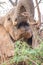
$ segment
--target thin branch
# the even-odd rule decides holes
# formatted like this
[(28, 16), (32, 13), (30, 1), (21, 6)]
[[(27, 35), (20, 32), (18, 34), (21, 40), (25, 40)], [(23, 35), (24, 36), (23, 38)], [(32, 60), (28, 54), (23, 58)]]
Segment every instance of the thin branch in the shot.
[(42, 0), (40, 0), (35, 7), (35, 8), (40, 4)]
[(6, 2), (0, 2), (0, 4), (4, 4)]
[[(39, 27), (41, 23), (41, 15), (39, 7), (38, 2), (38, 0), (34, 0), (36, 1), (37, 9), (38, 15), (39, 23)], [(39, 2), (40, 4), (41, 0)]]
[(15, 3), (11, 0), (9, 0), (12, 5), (15, 6), (17, 5), (17, 0), (15, 2)]
[(4, 2), (0, 2), (0, 7), (3, 8), (2, 4), (6, 3)]

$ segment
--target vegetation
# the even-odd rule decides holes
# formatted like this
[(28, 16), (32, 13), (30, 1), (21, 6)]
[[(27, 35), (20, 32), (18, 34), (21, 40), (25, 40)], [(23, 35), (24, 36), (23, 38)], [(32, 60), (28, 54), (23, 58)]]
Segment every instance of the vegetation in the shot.
[(15, 45), (14, 52), (14, 57), (12, 58), (8, 61), (3, 63), (2, 65), (6, 65), (11, 64), (9, 65), (16, 64), (18, 65), (18, 63), (23, 62), (27, 63), (25, 64), (28, 65), (33, 65), (31, 64), (37, 65), (41, 65), (43, 62), (43, 41), (40, 43), (42, 44), (38, 45), (40, 46), (34, 49), (31, 48), (26, 42), (19, 41), (15, 42), (15, 43), (14, 47)]

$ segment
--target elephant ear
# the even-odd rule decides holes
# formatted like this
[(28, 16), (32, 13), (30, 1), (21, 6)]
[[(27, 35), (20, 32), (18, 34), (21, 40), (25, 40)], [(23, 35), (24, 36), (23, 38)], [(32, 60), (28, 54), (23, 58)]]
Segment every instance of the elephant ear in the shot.
[(6, 60), (6, 59), (14, 56), (14, 45), (9, 35), (6, 31), (3, 25), (0, 25), (0, 61), (2, 62)]

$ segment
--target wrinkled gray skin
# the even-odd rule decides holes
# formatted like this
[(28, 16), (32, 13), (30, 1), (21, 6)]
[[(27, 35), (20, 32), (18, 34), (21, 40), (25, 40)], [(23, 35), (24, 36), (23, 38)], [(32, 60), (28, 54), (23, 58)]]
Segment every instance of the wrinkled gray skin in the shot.
[(21, 18), (21, 13), (25, 12), (25, 11), (30, 13), (30, 16), (31, 14), (34, 19), (34, 7), (33, 0), (19, 0), (19, 2), (17, 3), (16, 16), (19, 22), (19, 20), (23, 20)]
[[(21, 22), (25, 19), (21, 16), (21, 13), (26, 12), (30, 13), (30, 16), (31, 14), (34, 19), (34, 9), (33, 0), (19, 0), (18, 4), (17, 2), (16, 12), (15, 10), (16, 15), (15, 15), (17, 18), (17, 22)], [(16, 40), (20, 37), (21, 33), (21, 31), (19, 30), (18, 29), (12, 32), (14, 33), (12, 35), (11, 33), (11, 37), (13, 35), (13, 36), (14, 38), (12, 39)], [(24, 31), (23, 29), (22, 33)], [(19, 31), (19, 32), (18, 34), (18, 30)], [(32, 32), (27, 32), (30, 33)], [(22, 27), (21, 26), (21, 28), (22, 28)], [(29, 31), (29, 30), (28, 29), (28, 31)], [(32, 36), (32, 35), (31, 34), (31, 36)]]
[[(17, 23), (18, 21), (22, 21), (21, 17), (20, 13), (21, 15), (21, 13), (26, 11), (30, 13), (30, 16), (31, 14), (33, 18), (34, 16), (34, 8), (33, 1), (31, 0), (19, 0), (18, 4), (17, 2), (17, 7), (15, 13), (16, 13), (15, 17), (16, 15), (18, 19)], [(17, 34), (16, 35), (15, 31), (13, 27), (13, 25), (11, 21), (12, 20), (8, 20), (6, 19), (4, 26), (6, 30), (15, 41), (16, 39), (14, 38), (17, 38), (17, 40), (21, 34), (21, 32), (22, 31), (17, 30), (17, 32), (16, 30)], [(20, 35), (19, 36), (18, 31), (20, 32)], [(11, 17), (12, 18), (13, 18), (12, 14)], [(18, 35), (18, 37), (15, 36)], [(8, 17), (10, 17), (9, 15)], [(15, 22), (15, 21), (14, 20), (14, 22)]]

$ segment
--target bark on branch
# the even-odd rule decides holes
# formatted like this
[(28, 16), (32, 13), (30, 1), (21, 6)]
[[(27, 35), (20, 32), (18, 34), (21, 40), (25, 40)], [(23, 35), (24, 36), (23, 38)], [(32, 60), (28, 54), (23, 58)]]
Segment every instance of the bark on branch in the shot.
[(15, 2), (15, 3), (11, 0), (9, 0), (12, 5), (15, 6), (17, 5), (17, 0)]
[[(39, 27), (41, 23), (41, 15), (39, 7), (38, 2), (38, 0), (34, 0), (36, 1), (37, 9), (38, 15)], [(39, 2), (40, 4), (41, 0)]]

